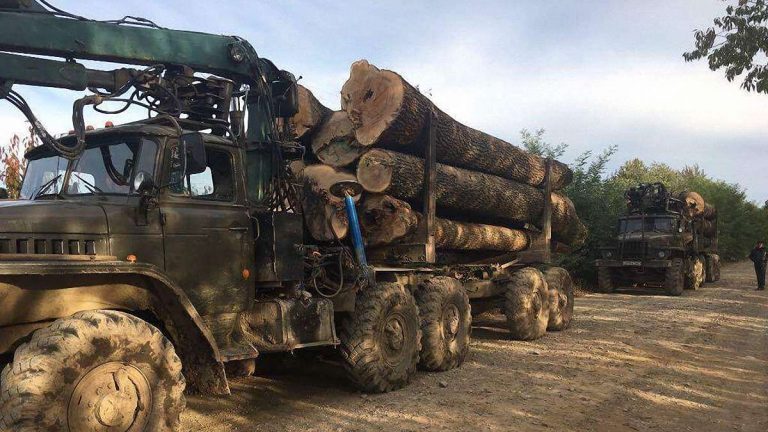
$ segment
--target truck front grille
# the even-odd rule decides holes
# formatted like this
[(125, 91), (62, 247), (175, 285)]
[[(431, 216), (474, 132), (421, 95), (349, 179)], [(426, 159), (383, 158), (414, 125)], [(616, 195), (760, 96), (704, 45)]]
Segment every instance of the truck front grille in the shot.
[(622, 259), (641, 259), (645, 257), (646, 253), (647, 243), (643, 241), (623, 241), (622, 244)]
[(66, 237), (58, 238), (41, 238), (21, 236), (15, 237), (4, 236), (0, 238), (0, 254), (45, 254), (68, 255), (96, 255), (99, 253), (104, 253), (104, 244), (103, 240), (95, 239), (87, 239)]

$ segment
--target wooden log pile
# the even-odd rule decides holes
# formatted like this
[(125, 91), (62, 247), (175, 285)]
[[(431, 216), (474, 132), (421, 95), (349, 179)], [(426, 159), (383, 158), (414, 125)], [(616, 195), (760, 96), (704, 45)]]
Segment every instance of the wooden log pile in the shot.
[[(415, 242), (425, 216), (419, 212), (423, 204), (425, 153), (430, 122), (434, 132), (437, 165), (435, 180), (437, 215), (435, 222), (435, 242), (438, 250), (517, 252), (529, 248), (532, 232), (530, 226), (538, 226), (543, 216), (546, 160), (500, 139), (462, 124), (450, 117), (395, 72), (379, 69), (362, 59), (351, 66), (350, 75), (341, 92), (341, 111), (333, 111), (325, 107), (305, 88), (299, 88), (300, 108), (292, 123), (298, 137), (308, 148), (308, 161), (315, 162), (294, 169), (302, 181), (302, 205), (307, 231), (317, 241), (330, 241), (345, 238), (348, 226), (342, 200), (330, 194), (330, 186), (338, 181), (356, 179), (364, 189), (358, 209), (365, 242), (371, 247)], [(552, 160), (551, 168), (553, 240), (575, 247), (583, 244), (587, 233), (571, 201), (559, 191), (572, 181), (572, 171), (564, 164)]]
[(714, 206), (706, 202), (700, 194), (694, 191), (683, 191), (678, 194), (678, 199), (684, 203), (684, 214), (695, 221), (698, 225), (702, 234), (707, 237), (712, 238), (717, 235), (717, 211)]

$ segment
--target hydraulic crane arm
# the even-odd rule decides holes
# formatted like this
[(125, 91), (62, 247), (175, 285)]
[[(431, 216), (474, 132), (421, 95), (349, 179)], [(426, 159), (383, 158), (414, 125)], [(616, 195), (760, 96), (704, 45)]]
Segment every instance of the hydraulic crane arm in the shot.
[[(23, 110), (46, 144), (68, 157), (76, 157), (78, 149), (66, 149), (50, 137), (36, 120), (22, 98), (10, 88), (15, 84), (20, 84), (78, 90), (91, 89), (96, 93), (75, 103), (75, 111), (87, 104), (97, 105), (110, 99), (125, 101), (120, 95), (134, 89), (142, 98), (156, 101), (150, 106), (156, 113), (211, 123), (213, 130), (222, 133), (230, 127), (230, 103), (233, 97), (242, 97), (248, 113), (248, 125), (239, 124), (233, 138), (241, 143), (246, 151), (250, 202), (262, 202), (268, 193), (269, 183), (278, 168), (274, 166), (275, 152), (281, 152), (275, 119), (292, 116), (296, 110), (296, 79), (289, 73), (278, 69), (268, 60), (259, 57), (253, 47), (242, 38), (160, 28), (147, 20), (133, 18), (108, 22), (85, 19), (30, 0), (0, 0), (0, 64), (0, 98), (6, 98)], [(76, 60), (89, 60), (148, 67), (144, 70), (124, 68), (106, 71), (87, 68)], [(84, 126), (75, 121), (80, 148), (84, 145)], [(232, 120), (242, 119), (245, 113), (239, 112)], [(47, 59), (34, 56), (58, 57), (64, 60)], [(216, 77), (203, 77), (198, 74), (210, 74)]]

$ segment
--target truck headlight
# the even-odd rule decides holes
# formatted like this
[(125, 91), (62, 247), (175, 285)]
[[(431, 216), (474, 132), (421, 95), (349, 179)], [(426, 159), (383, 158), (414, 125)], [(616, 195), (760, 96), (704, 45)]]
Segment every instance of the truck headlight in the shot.
[(658, 259), (659, 258), (666, 258), (669, 254), (669, 252), (664, 250), (661, 250), (657, 252)]

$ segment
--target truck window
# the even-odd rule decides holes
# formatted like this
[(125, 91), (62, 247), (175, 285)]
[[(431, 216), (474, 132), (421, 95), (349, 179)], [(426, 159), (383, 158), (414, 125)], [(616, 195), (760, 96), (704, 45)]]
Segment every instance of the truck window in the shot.
[[(178, 184), (171, 188), (172, 192), (192, 198), (219, 201), (225, 201), (229, 202), (234, 200), (234, 177), (231, 156), (229, 152), (213, 148), (206, 148), (207, 168), (201, 173), (188, 175), (182, 184)], [(180, 174), (171, 172), (171, 180)]]

